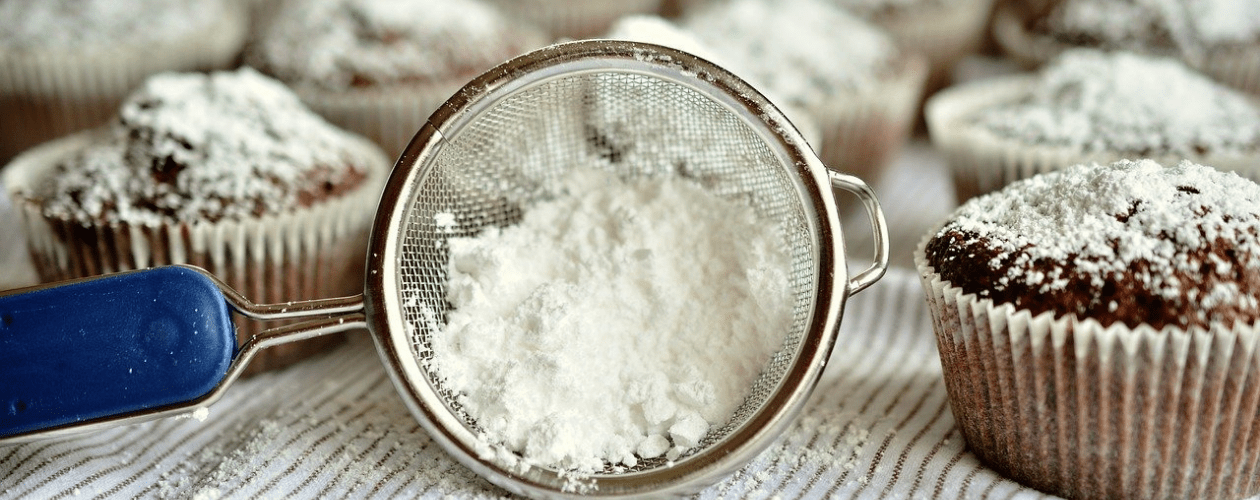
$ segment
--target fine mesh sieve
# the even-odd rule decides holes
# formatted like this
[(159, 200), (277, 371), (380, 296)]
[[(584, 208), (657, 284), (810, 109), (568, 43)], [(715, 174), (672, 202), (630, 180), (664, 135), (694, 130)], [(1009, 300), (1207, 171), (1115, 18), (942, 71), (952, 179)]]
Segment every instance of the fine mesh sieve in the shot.
[[(131, 401), (103, 409), (84, 403), (26, 419), (0, 420), (0, 445), (186, 412), (215, 402), (261, 348), (367, 325), (401, 397), (428, 433), (457, 459), (492, 482), (514, 493), (544, 497), (584, 494), (606, 496), (676, 495), (697, 491), (744, 465), (781, 433), (801, 410), (832, 349), (846, 297), (876, 282), (887, 265), (886, 226), (871, 190), (861, 180), (826, 169), (783, 115), (752, 87), (711, 63), (674, 49), (632, 42), (591, 40), (554, 45), (511, 60), (475, 79), (437, 110), (398, 160), (381, 198), (370, 242), (364, 295), (358, 297), (257, 306), (211, 277), (183, 267), (138, 272), (73, 284), (0, 295), (7, 343), (19, 338), (25, 353), (40, 347), (43, 360), (25, 360), (20, 368), (0, 367), (0, 376), (28, 372), (32, 363), (48, 362), (62, 379), (89, 378), (99, 385), (92, 392), (118, 389), (98, 367), (67, 367), (82, 356), (83, 346), (54, 344), (53, 326), (28, 326), (28, 322), (63, 320), (73, 323), (54, 327), (77, 332), (85, 326), (73, 322), (86, 301), (136, 293), (126, 328), (149, 328), (147, 336), (111, 332), (125, 328), (109, 314), (93, 320), (103, 336), (101, 348), (159, 338), (163, 349), (190, 349), (178, 368), (156, 377), (154, 392), (163, 392), (177, 379), (199, 371), (181, 395)], [(728, 423), (713, 427), (699, 444), (675, 460), (648, 459), (631, 468), (611, 468), (584, 478), (540, 467), (519, 469), (477, 440), (477, 427), (429, 365), (431, 336), (440, 333), (449, 305), (445, 299), (447, 259), (445, 240), (517, 222), (534, 203), (556, 196), (564, 172), (578, 166), (601, 168), (625, 178), (674, 176), (684, 178), (714, 194), (749, 204), (760, 216), (776, 224), (791, 255), (790, 283), (793, 302), (791, 329)], [(861, 200), (869, 214), (875, 239), (874, 265), (849, 277), (834, 189), (847, 190)], [(234, 339), (226, 312), (211, 318), (225, 303), (239, 314), (260, 320), (318, 318), (265, 330), (236, 349), (221, 344)], [(0, 400), (25, 408), (70, 384), (50, 378), (40, 387), (0, 390)], [(183, 322), (195, 333), (215, 332), (220, 341), (213, 349), (151, 332)], [(135, 391), (137, 380), (129, 372), (115, 383)], [(174, 287), (188, 292), (177, 296), (162, 291)], [(53, 304), (75, 314), (50, 313)], [(177, 308), (194, 300), (201, 306)]]
[[(681, 493), (700, 488), (742, 465), (770, 442), (801, 408), (829, 353), (846, 296), (877, 280), (887, 263), (882, 216), (868, 188), (856, 179), (826, 170), (787, 120), (755, 90), (723, 70), (693, 56), (662, 47), (627, 42), (585, 41), (557, 45), (518, 58), (472, 82), (438, 111), (400, 159), (382, 205), (395, 209), (378, 213), (372, 253), (384, 268), (369, 277), (369, 316), (376, 332), (389, 332), (389, 341), (380, 344), (399, 388), (427, 429), (462, 461), (497, 484), (520, 494), (547, 495), (574, 489), (575, 483), (561, 472), (534, 468), (522, 472), (478, 453), (477, 426), (455, 403), (455, 395), (442, 386), (442, 377), (427, 364), (431, 336), (440, 333), (446, 302), (446, 238), (478, 234), (483, 227), (513, 225), (532, 204), (555, 195), (567, 169), (592, 165), (626, 178), (673, 176), (687, 178), (711, 193), (749, 203), (761, 217), (777, 223), (791, 256), (792, 323), (783, 344), (750, 389), (748, 395), (727, 424), (714, 427), (693, 451), (670, 462), (663, 458), (644, 460), (628, 470), (608, 468), (576, 487), (601, 496)], [(877, 234), (876, 265), (848, 281), (835, 201), (830, 187), (848, 188), (865, 201)]]

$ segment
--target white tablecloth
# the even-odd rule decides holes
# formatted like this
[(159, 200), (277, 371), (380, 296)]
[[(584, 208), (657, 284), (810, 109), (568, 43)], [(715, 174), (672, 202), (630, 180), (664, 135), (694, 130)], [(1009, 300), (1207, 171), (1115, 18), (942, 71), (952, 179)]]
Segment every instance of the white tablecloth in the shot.
[[(422, 497), (487, 498), (507, 495), (455, 462), (427, 437), (396, 395), (365, 331), (334, 351), (280, 371), (236, 382), (204, 419), (172, 418), (59, 440), (0, 447), (0, 498), (355, 498)], [(892, 228), (893, 267), (879, 283), (849, 300), (834, 355), (805, 412), (792, 428), (752, 463), (699, 495), (703, 498), (947, 498), (1021, 499), (1047, 497), (986, 469), (967, 451), (951, 416), (919, 280), (909, 265), (913, 244), (954, 206), (943, 163), (923, 139), (917, 139), (875, 186)], [(34, 281), (8, 204), (0, 202), (1, 287), (21, 285)], [(845, 216), (854, 270), (866, 266), (870, 235), (863, 213)]]

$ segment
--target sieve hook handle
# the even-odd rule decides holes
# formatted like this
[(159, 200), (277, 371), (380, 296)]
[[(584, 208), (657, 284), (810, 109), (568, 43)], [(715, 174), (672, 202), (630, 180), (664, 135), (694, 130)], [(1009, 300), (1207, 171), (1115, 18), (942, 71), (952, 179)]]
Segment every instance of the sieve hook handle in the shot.
[(846, 190), (858, 197), (864, 206), (873, 229), (874, 249), (873, 264), (848, 280), (848, 292), (852, 294), (862, 291), (876, 282), (885, 274), (889, 262), (888, 249), (889, 233), (883, 212), (876, 198), (873, 190), (859, 178), (834, 171), (828, 170), (832, 187)]
[[(75, 433), (190, 412), (216, 402), (259, 350), (279, 344), (366, 326), (361, 296), (271, 305), (254, 304), (210, 274), (193, 266), (169, 266), (62, 282), (0, 293), (0, 445)], [(231, 312), (259, 320), (308, 319), (259, 332), (238, 347)]]

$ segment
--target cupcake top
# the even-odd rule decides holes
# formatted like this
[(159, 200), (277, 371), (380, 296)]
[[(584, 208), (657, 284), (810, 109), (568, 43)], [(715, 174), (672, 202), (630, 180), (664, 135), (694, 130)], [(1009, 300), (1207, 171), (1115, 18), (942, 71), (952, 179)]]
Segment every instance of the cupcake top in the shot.
[(926, 259), (945, 280), (967, 292), (1037, 314), (1046, 312), (1095, 319), (1105, 326), (1120, 322), (1132, 328), (1144, 323), (1158, 329), (1171, 325), (1184, 328), (1256, 320), (1260, 311), (1260, 186), (1234, 174), (1187, 162), (1168, 168), (1150, 160), (1122, 161), (1107, 165), (1079, 165), (1010, 184), (1003, 190), (972, 199), (960, 207), (926, 245)]
[(214, 20), (222, 17), (229, 7), (227, 1), (175, 0), (0, 0), (0, 46), (17, 51), (45, 49), (79, 49), (98, 46), (106, 47), (122, 43), (143, 44), (177, 39), (204, 27)]
[(808, 106), (838, 94), (853, 93), (877, 87), (894, 68), (900, 56), (893, 40), (882, 31), (825, 0), (734, 0), (712, 5), (685, 20), (684, 25), (721, 54), (729, 69), (770, 94), (781, 97), (793, 105)]
[(692, 33), (668, 20), (656, 15), (630, 15), (618, 19), (609, 29), (605, 36), (610, 39), (634, 41), (644, 43), (650, 43), (674, 48), (711, 61), (720, 64), (720, 56)]
[(380, 153), (369, 143), (332, 126), (306, 108), (287, 87), (246, 67), (235, 72), (162, 74), (150, 78), (122, 104), (117, 121), (100, 138), (58, 164), (42, 201), (45, 216), (88, 222), (119, 222), (142, 224), (246, 218), (277, 214), (308, 206), (360, 186), (381, 161)]
[(913, 9), (925, 6), (952, 6), (960, 4), (965, 0), (832, 0), (835, 4), (853, 13), (864, 16), (891, 14), (908, 9)]
[(1033, 20), (1032, 28), (1069, 44), (1159, 52), (1178, 52), (1186, 56), (1199, 57), (1204, 47), (1223, 45), (1260, 42), (1260, 4), (1252, 0), (1064, 0), (1056, 5), (1047, 15)]
[(1081, 49), (1066, 51), (1041, 71), (1025, 97), (1014, 103), (1007, 102), (980, 110), (973, 119), (994, 134), (1030, 143), (1071, 147), (1087, 152), (1113, 151), (1145, 156), (1168, 154), (1191, 156), (1223, 152), (1260, 151), (1260, 107), (1241, 93), (1217, 83), (1174, 60), (1121, 52), (1111, 53)]
[(246, 53), (246, 62), (289, 84), (339, 91), (355, 88), (427, 83), (469, 78), (509, 58), (542, 45), (544, 36), (533, 28), (509, 19), (499, 11), (477, 0), (294, 0), (283, 4), (272, 22), (262, 30)]

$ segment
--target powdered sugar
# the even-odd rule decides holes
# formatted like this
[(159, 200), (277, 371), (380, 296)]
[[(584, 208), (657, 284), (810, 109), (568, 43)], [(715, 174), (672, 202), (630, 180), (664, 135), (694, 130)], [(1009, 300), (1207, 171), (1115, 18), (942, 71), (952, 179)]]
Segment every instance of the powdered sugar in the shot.
[(994, 105), (978, 113), (976, 120), (996, 134), (1041, 144), (1070, 146), (1085, 151), (1119, 151), (1148, 155), (1170, 153), (1191, 156), (1215, 152), (1260, 151), (1260, 107), (1241, 93), (1218, 84), (1173, 60), (1120, 52), (1110, 53), (1079, 49), (1066, 52), (1043, 69), (1026, 97), (1017, 102)]
[(478, 237), (451, 239), (448, 298), (453, 307), (444, 332), (434, 335), (432, 365), (481, 429), (486, 442), (523, 457), (523, 463), (588, 473), (603, 470), (606, 465), (630, 467), (647, 458), (674, 458), (703, 440), (710, 429), (728, 421), (773, 352), (780, 348), (791, 322), (792, 299), (788, 281), (789, 260), (778, 229), (742, 204), (718, 198), (679, 178), (619, 182), (608, 173), (582, 168), (565, 177), (565, 195), (532, 207), (518, 226), (488, 229)]
[(1134, 0), (1130, 1), (1098, 0), (1066, 0), (1056, 6), (1045, 21), (1047, 29), (1062, 36), (1093, 41), (1106, 47), (1145, 51), (1163, 51), (1174, 50), (1192, 60), (1202, 57), (1204, 48), (1223, 44), (1260, 42), (1260, 4), (1251, 0)]
[(394, 85), (410, 81), (430, 81), (477, 73), (542, 43), (541, 34), (511, 21), (493, 7), (476, 0), (302, 0), (290, 3), (276, 16), (277, 20), (259, 35), (259, 40), (247, 53), (247, 62), (289, 83), (338, 90), (367, 85)]
[(615, 22), (606, 34), (607, 38), (657, 44), (681, 50), (722, 65), (720, 56), (692, 33), (659, 16), (647, 15), (632, 15), (621, 18)]
[(684, 25), (711, 46), (718, 49), (731, 70), (774, 96), (784, 99), (786, 104), (808, 106), (832, 95), (876, 87), (898, 55), (895, 45), (885, 33), (824, 0), (788, 0), (777, 2), (762, 0), (736, 0), (717, 4), (684, 21)]
[(899, 9), (912, 9), (924, 6), (955, 6), (962, 2), (959, 0), (834, 0), (834, 3), (854, 13), (861, 15), (877, 14), (883, 12), (892, 12)]
[[(1260, 186), (1239, 176), (1186, 162), (1168, 168), (1149, 160), (1118, 162), (1108, 166), (1076, 166), (1017, 182), (996, 193), (975, 198), (963, 205), (939, 234), (955, 230), (987, 242), (988, 247), (1015, 257), (1009, 263), (993, 262), (992, 269), (1008, 271), (997, 280), (997, 286), (1013, 282), (1053, 288), (1067, 284), (1066, 272), (1088, 275), (1092, 286), (1101, 288), (1109, 275), (1134, 272), (1138, 281), (1157, 294), (1172, 297), (1187, 293), (1188, 284), (1179, 283), (1177, 275), (1202, 275), (1205, 258), (1191, 256), (1219, 240), (1231, 241), (1234, 261), (1207, 258), (1206, 262), (1219, 271), (1230, 271), (1233, 265), (1260, 268)], [(1219, 287), (1208, 290), (1204, 297), (1190, 297), (1194, 302), (1241, 301), (1238, 288)], [(1071, 262), (1071, 266), (1040, 268), (1034, 264), (1041, 262)], [(1255, 295), (1244, 300), (1255, 304)]]
[(122, 44), (140, 45), (147, 43), (175, 40), (222, 17), (229, 4), (228, 0), (19, 0), (0, 2), (0, 46), (19, 51), (51, 48), (88, 50)]

